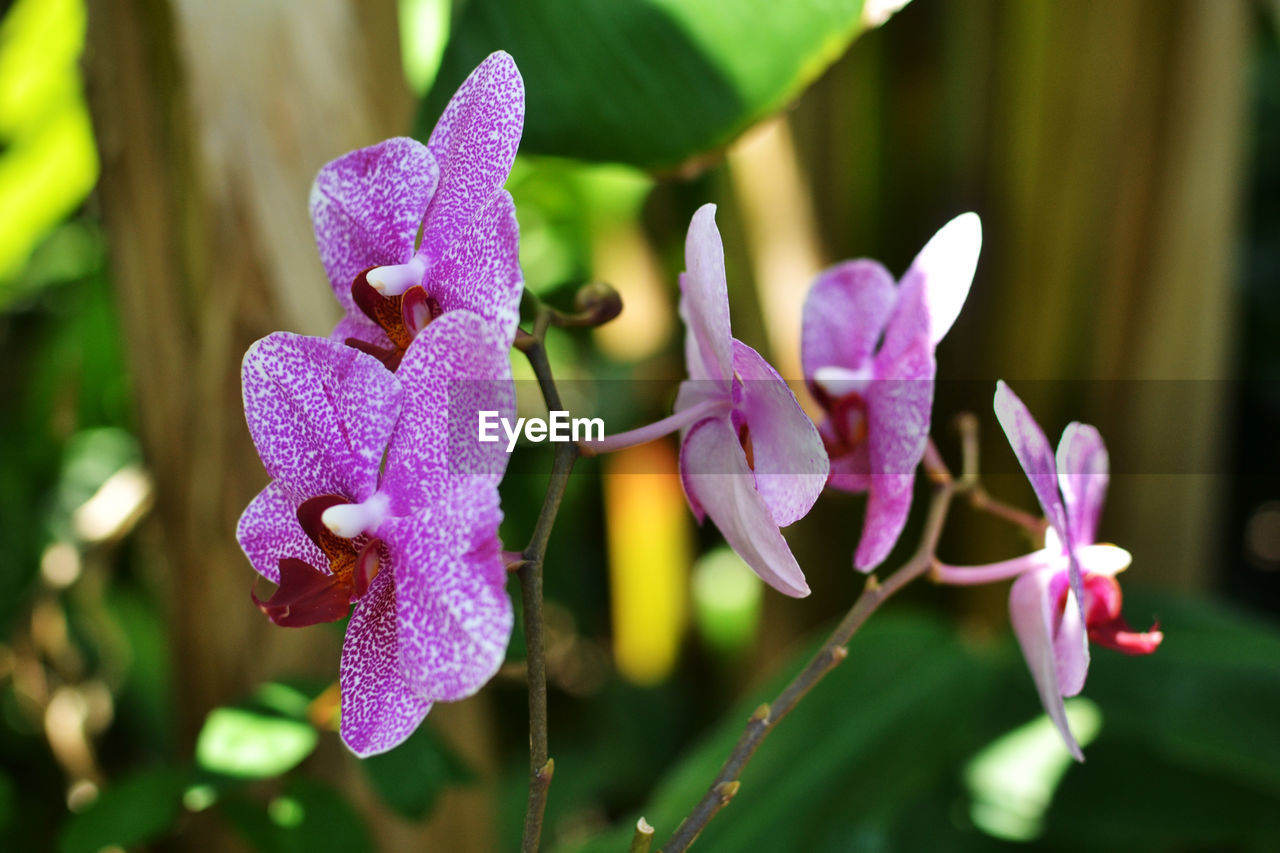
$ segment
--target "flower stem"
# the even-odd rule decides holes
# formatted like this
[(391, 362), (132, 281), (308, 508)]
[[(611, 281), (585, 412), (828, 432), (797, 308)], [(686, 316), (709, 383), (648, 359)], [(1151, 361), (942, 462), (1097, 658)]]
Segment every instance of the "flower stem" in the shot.
[(913, 556), (882, 582), (870, 575), (862, 593), (803, 670), (781, 691), (773, 702), (759, 707), (749, 720), (744, 731), (707, 792), (677, 829), (663, 849), (667, 853), (681, 853), (689, 848), (711, 819), (730, 802), (740, 785), (739, 777), (760, 744), (787, 714), (837, 665), (848, 656), (847, 644), (868, 618), (882, 603), (904, 586), (929, 571), (936, 562), (936, 548), (954, 495), (963, 485), (958, 486), (936, 450), (928, 458), (928, 471), (933, 484), (933, 492), (920, 542)]
[(962, 447), (961, 477), (954, 478), (931, 439), (921, 464), (933, 485), (932, 496), (918, 546), (910, 559), (880, 583), (874, 575), (870, 576), (863, 591), (804, 669), (779, 693), (774, 702), (758, 707), (709, 789), (688, 816), (682, 821), (663, 850), (667, 853), (682, 853), (690, 847), (711, 819), (730, 802), (740, 787), (739, 777), (760, 744), (777, 725), (833, 668), (848, 656), (847, 644), (869, 617), (886, 600), (910, 582), (930, 572), (949, 572), (948, 577), (968, 578), (969, 571), (1006, 576), (1015, 562), (1025, 568), (1031, 555), (1004, 563), (970, 569), (946, 566), (936, 559), (937, 546), (954, 497), (965, 494), (976, 508), (1013, 522), (1042, 538), (1047, 524), (1034, 516), (989, 498), (981, 488), (978, 467), (978, 418), (967, 413), (956, 419)]
[(1067, 561), (1065, 554), (1056, 558), (1042, 549), (1024, 556), (994, 563), (974, 566), (956, 566), (935, 561), (930, 577), (936, 582), (949, 585), (979, 585), (1007, 580), (1027, 572), (1060, 564), (1065, 565)]
[(686, 408), (660, 420), (639, 428), (608, 436), (598, 441), (583, 442), (583, 455), (595, 455), (614, 451), (649, 442), (723, 411), (727, 411), (732, 405), (728, 399), (710, 399)]
[(652, 840), (655, 833), (654, 827), (648, 824), (643, 816), (638, 819), (630, 849), (630, 853), (649, 853)]
[[(565, 442), (557, 444), (545, 498), (529, 542), (522, 554), (524, 562), (515, 573), (521, 582), (529, 700), (530, 758), (530, 784), (521, 850), (525, 853), (534, 853), (538, 850), (549, 787), (554, 773), (554, 762), (549, 756), (547, 710), (546, 667), (543, 608), (543, 568), (550, 535), (573, 467), (579, 453), (577, 445)], [(518, 338), (517, 347), (526, 354), (549, 410), (563, 409), (547, 357), (544, 341), (551, 316), (547, 308), (539, 303), (532, 333)]]
[(974, 509), (1003, 519), (1023, 529), (1038, 546), (1043, 544), (1044, 537), (1049, 525), (1047, 520), (991, 497), (981, 485), (975, 485), (968, 493), (968, 500)]

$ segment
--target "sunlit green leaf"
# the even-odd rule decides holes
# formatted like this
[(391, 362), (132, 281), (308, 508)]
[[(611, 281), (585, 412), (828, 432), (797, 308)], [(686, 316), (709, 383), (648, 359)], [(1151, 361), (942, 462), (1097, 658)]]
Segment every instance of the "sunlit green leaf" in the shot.
[(456, 25), (435, 83), (420, 113), (416, 132), (425, 138), (455, 87), (488, 53), (500, 48), (512, 53), (526, 81), (527, 102), (523, 151), (668, 169), (723, 146), (756, 121), (782, 108), (841, 55), (863, 27), (861, 0), (627, 0), (520, 0), (471, 0)]
[(754, 638), (763, 599), (761, 582), (741, 558), (726, 546), (710, 552), (699, 560), (694, 568), (692, 588), (695, 622), (705, 642), (712, 648), (724, 654), (735, 653), (744, 650)]
[(241, 708), (225, 707), (216, 709), (209, 714), (197, 740), (196, 759), (199, 766), (206, 770), (231, 776), (260, 778), (279, 775), (294, 767), (309, 755), (317, 745), (317, 731), (307, 723), (265, 712)]
[(19, 0), (0, 23), (0, 144), (0, 210), (5, 210), (5, 226), (0, 231), (0, 308), (17, 294), (11, 284), (26, 258), (45, 233), (82, 203), (97, 178), (98, 163), (92, 130), (81, 87), (78, 61), (83, 45), (86, 15), (82, 0)]
[[(1044, 815), (1064, 774), (1074, 762), (1058, 730), (1046, 713), (1034, 720), (1003, 735), (985, 747), (966, 764), (964, 775), (972, 800), (970, 811), (973, 822), (990, 835), (1016, 841), (1030, 840), (1040, 835)], [(1097, 706), (1087, 699), (1077, 697), (1066, 701), (1065, 711), (1071, 730), (1081, 748), (1087, 747), (1096, 736), (1101, 725), (1101, 714)]]

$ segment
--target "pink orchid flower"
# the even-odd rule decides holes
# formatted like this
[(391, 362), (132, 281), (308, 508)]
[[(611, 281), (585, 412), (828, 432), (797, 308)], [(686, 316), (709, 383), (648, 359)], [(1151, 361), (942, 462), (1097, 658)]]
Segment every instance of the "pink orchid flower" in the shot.
[(512, 198), (502, 187), (509, 174), (522, 133), (524, 112), (524, 85), (512, 57), (499, 51), (489, 56), (460, 86), (441, 116), (426, 145), (409, 138), (394, 138), (344, 155), (321, 168), (311, 191), (310, 208), (319, 251), (335, 295), (346, 313), (331, 336), (371, 354), (394, 370), (414, 336), (443, 312), (464, 309), (477, 313), (501, 330), (509, 347), (517, 327), (523, 279), (518, 260), (518, 230)]
[(1130, 553), (1114, 545), (1096, 543), (1096, 531), (1109, 479), (1109, 456), (1096, 428), (1073, 421), (1064, 431), (1055, 456), (1043, 431), (1019, 398), (1001, 381), (995, 394), (995, 412), (1035, 492), (1049, 525), (1043, 548), (1026, 556), (985, 566), (964, 567), (940, 565), (935, 570), (935, 578), (947, 584), (978, 584), (1016, 577), (1009, 598), (1011, 622), (1045, 708), (1075, 759), (1083, 760), (1081, 749), (1069, 729), (1063, 699), (1080, 693), (1087, 675), (1090, 641), (1131, 655), (1152, 654), (1164, 638), (1156, 626), (1145, 632), (1134, 632), (1121, 616), (1122, 594), (1116, 575), (1131, 564)]
[(977, 215), (969, 212), (950, 221), (923, 248), (898, 285), (881, 263), (865, 259), (846, 261), (821, 273), (811, 287), (803, 311), (802, 359), (807, 385), (827, 414), (819, 428), (832, 464), (828, 485), (844, 491), (869, 493), (863, 530), (853, 561), (858, 570), (874, 570), (889, 554), (905, 526), (911, 506), (915, 471), (926, 451), (936, 371), (935, 348), (953, 324), (967, 296), (981, 245), (981, 226)]
[(648, 426), (590, 443), (595, 452), (605, 452), (656, 438), (678, 429), (683, 432), (679, 464), (685, 494), (700, 523), (710, 516), (734, 551), (765, 581), (784, 594), (800, 598), (810, 591), (800, 568), (780, 530), (805, 516), (823, 489), (829, 466), (820, 436), (784, 380), (754, 349), (732, 337), (722, 241), (714, 220), (715, 206), (708, 203), (695, 212), (686, 239), (686, 271), (680, 276), (680, 314), (686, 325), (685, 353), (689, 378), (681, 384), (672, 416)]
[(399, 375), (391, 373), (373, 357), (332, 340), (276, 332), (252, 345), (242, 364), (245, 415), (253, 441), (272, 481), (250, 504), (239, 521), (236, 537), (255, 570), (278, 587), (266, 602), (252, 596), (265, 615), (278, 625), (296, 627), (339, 620), (351, 611), (340, 666), (342, 740), (362, 757), (392, 748), (412, 733), (435, 701), (452, 701), (471, 695), (490, 679), (502, 663), (513, 622), (512, 605), (505, 592), (506, 573), (497, 532), (502, 517), (497, 489), (506, 465), (506, 453), (474, 441), (475, 412), (484, 409), (515, 412), (507, 347), (491, 324), (471, 312), (457, 310), (435, 322), (408, 346)]

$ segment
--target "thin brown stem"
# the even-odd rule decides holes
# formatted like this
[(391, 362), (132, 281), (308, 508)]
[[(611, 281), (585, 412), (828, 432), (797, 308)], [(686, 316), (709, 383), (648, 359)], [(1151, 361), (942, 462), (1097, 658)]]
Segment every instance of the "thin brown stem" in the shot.
[(937, 561), (936, 550), (954, 496), (966, 494), (974, 506), (1022, 526), (1034, 535), (1043, 536), (1045, 521), (989, 497), (980, 485), (978, 462), (978, 419), (969, 413), (957, 418), (956, 425), (961, 436), (962, 466), (959, 479), (953, 477), (932, 439), (928, 442), (921, 466), (934, 486), (919, 544), (911, 558), (881, 582), (870, 575), (864, 590), (803, 670), (787, 684), (772, 703), (759, 706), (749, 719), (743, 733), (713, 782), (691, 813), (682, 821), (665, 847), (666, 853), (682, 853), (690, 847), (712, 818), (730, 802), (740, 787), (739, 777), (763, 740), (818, 682), (848, 656), (847, 644), (872, 613), (886, 600), (910, 582), (929, 572)]
[(740, 786), (739, 776), (763, 740), (818, 682), (847, 657), (847, 644), (872, 613), (886, 600), (904, 586), (927, 572), (933, 565), (937, 546), (956, 486), (935, 448), (928, 458), (928, 472), (935, 485), (920, 543), (912, 557), (882, 582), (870, 575), (863, 592), (806, 666), (779, 694), (772, 703), (760, 706), (750, 718), (742, 735), (704, 796), (676, 830), (664, 849), (668, 853), (680, 853), (688, 849), (711, 819), (730, 802)]
[(975, 485), (968, 492), (968, 499), (971, 507), (978, 511), (987, 513), (1007, 521), (1024, 529), (1034, 542), (1041, 543), (1049, 524), (1043, 518), (991, 497), (982, 485)]
[[(578, 451), (576, 444), (565, 442), (557, 444), (546, 494), (529, 543), (522, 553), (523, 562), (515, 573), (521, 582), (528, 682), (530, 745), (530, 782), (522, 845), (523, 853), (534, 853), (538, 850), (549, 787), (554, 773), (554, 762), (549, 756), (547, 711), (546, 662), (543, 609), (543, 568), (549, 539)], [(519, 336), (517, 346), (525, 354), (534, 372), (548, 409), (563, 409), (546, 354), (544, 340), (551, 316), (540, 306), (535, 318), (533, 332)]]
[(982, 484), (979, 475), (979, 426), (977, 416), (967, 412), (957, 416), (955, 423), (961, 435), (963, 460), (961, 475), (957, 483), (957, 493), (965, 494), (972, 509), (998, 517), (1022, 528), (1029, 534), (1033, 541), (1042, 542), (1048, 524), (1044, 519), (991, 497)]

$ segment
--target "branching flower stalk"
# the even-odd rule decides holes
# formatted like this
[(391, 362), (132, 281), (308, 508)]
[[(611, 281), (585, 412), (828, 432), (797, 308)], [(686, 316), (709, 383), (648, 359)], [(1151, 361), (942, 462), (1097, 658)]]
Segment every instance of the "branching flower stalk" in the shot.
[(704, 796), (678, 827), (662, 850), (666, 853), (681, 853), (689, 848), (710, 821), (733, 799), (741, 785), (740, 775), (761, 743), (813, 688), (848, 655), (847, 644), (875, 610), (902, 587), (930, 572), (936, 561), (936, 549), (954, 496), (972, 492), (979, 487), (977, 452), (977, 418), (967, 414), (956, 421), (962, 437), (963, 458), (961, 477), (954, 479), (931, 441), (921, 464), (933, 485), (933, 491), (919, 545), (910, 559), (880, 582), (871, 574), (862, 593), (802, 671), (786, 685), (773, 702), (759, 706), (750, 718), (741, 736)]
[[(516, 572), (521, 585), (529, 701), (530, 769), (529, 791), (521, 848), (524, 853), (538, 851), (547, 798), (554, 771), (554, 761), (550, 758), (548, 740), (546, 658), (543, 609), (543, 570), (547, 546), (572, 469), (579, 455), (576, 443), (564, 442), (556, 445), (552, 468), (544, 501), (529, 542), (522, 554), (522, 562)], [(551, 325), (568, 325), (557, 322), (558, 314), (526, 290), (526, 299), (533, 300), (536, 306), (532, 333), (517, 333), (515, 347), (524, 353), (535, 375), (548, 410), (564, 409), (545, 350), (545, 334)]]

